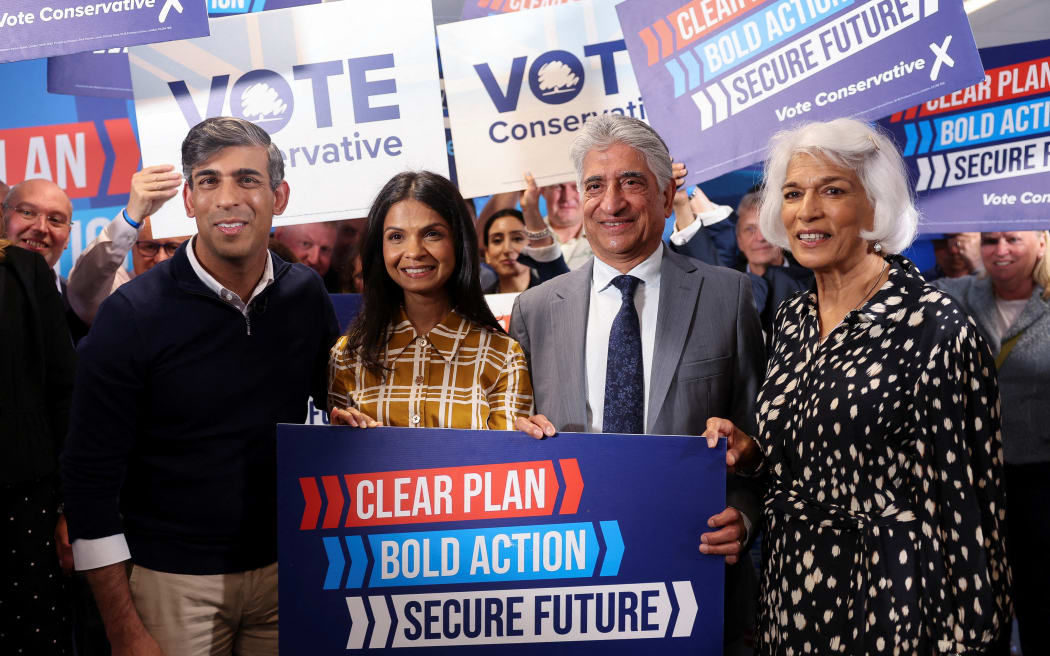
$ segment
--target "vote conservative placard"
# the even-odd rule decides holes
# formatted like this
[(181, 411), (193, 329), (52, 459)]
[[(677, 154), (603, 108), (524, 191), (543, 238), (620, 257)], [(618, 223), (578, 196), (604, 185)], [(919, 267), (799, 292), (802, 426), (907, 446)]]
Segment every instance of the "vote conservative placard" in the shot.
[(140, 44), (208, 35), (208, 17), (204, 4), (199, 0), (47, 0), (5, 0), (0, 8), (0, 63)]
[(900, 145), (917, 192), (918, 205), (922, 213), (921, 232), (933, 233), (1048, 229), (1050, 225), (1050, 45), (1050, 40), (980, 49), (985, 71), (983, 79), (978, 83), (899, 112), (880, 123), (892, 132)]
[(278, 438), (280, 649), (282, 653), (337, 654), (377, 649), (473, 647), (471, 653), (721, 654), (724, 559), (697, 551), (707, 518), (725, 508), (725, 450), (709, 449), (702, 438), (674, 436), (565, 434), (539, 441), (515, 432), (279, 425)]
[(617, 7), (633, 64), (652, 124), (689, 169), (688, 182), (701, 182), (764, 159), (770, 136), (802, 122), (847, 117), (877, 119), (922, 101), (949, 93), (979, 80), (983, 71), (966, 15), (959, 0), (627, 0)]
[[(130, 69), (126, 48), (111, 48), (49, 57), (47, 63), (47, 87), (49, 93), (56, 93), (111, 98), (133, 99)], [(207, 0), (206, 5), (209, 16), (218, 17), (318, 3), (321, 0)]]
[(616, 0), (584, 0), (546, 8), (515, 12), (437, 26), (450, 122), (455, 147), (458, 181), (465, 198), (524, 189), (523, 172), (531, 172), (540, 186), (575, 180), (568, 147), (588, 117), (611, 112), (646, 119), (646, 115), (614, 7)]
[[(273, 222), (282, 225), (365, 216), (374, 197), (389, 178), (405, 169), (425, 169), (448, 175), (448, 161), (430, 0), (403, 0), (396, 3), (326, 3), (213, 19), (211, 37), (131, 48), (129, 52), (144, 165), (180, 162), (180, 145), (189, 129), (205, 118), (223, 115), (248, 119), (267, 131), (282, 153), (290, 194), (288, 209)], [(151, 218), (155, 237), (182, 235), (196, 231), (195, 221), (187, 218), (180, 199), (174, 199)]]

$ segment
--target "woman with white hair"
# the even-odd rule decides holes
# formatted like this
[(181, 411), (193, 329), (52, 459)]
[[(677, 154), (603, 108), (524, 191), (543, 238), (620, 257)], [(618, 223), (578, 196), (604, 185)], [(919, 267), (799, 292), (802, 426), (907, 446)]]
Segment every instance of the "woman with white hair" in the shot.
[(758, 433), (751, 438), (726, 419), (711, 418), (706, 434), (710, 445), (727, 436), (729, 469), (766, 477), (764, 559), (757, 635), (760, 654), (981, 654), (998, 647), (1010, 621), (1009, 575), (1004, 550), (1002, 465), (996, 379), (990, 353), (970, 320), (949, 297), (926, 284), (914, 264), (897, 254), (914, 239), (917, 217), (900, 154), (886, 137), (858, 120), (840, 119), (776, 134), (766, 165), (760, 228), (768, 240), (791, 251), (800, 264), (815, 271), (815, 288), (789, 298), (777, 313), (769, 365), (758, 399)]
[(982, 232), (979, 247), (985, 271), (984, 275), (938, 280), (933, 284), (950, 294), (968, 311), (994, 355), (1001, 393), (1002, 425), (1008, 510), (1009, 555), (1013, 578), (1013, 597), (1018, 620), (1022, 654), (1041, 653), (1048, 643), (1050, 628), (1050, 603), (1046, 600), (1050, 583), (1050, 564), (1045, 557), (1050, 550), (1050, 515), (1045, 507), (1050, 496), (1050, 407), (1048, 377), (1050, 370), (1050, 259), (1046, 255), (1050, 234), (1044, 231)]

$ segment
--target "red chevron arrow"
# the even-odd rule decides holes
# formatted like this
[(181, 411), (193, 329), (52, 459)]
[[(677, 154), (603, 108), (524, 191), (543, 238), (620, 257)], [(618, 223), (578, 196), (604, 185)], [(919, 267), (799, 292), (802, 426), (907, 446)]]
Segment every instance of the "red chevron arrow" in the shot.
[(322, 481), (328, 502), (322, 526), (325, 529), (337, 528), (339, 526), (344, 504), (344, 496), (340, 485), (338, 476), (323, 476)]
[(584, 484), (577, 460), (574, 457), (569, 459), (560, 459), (559, 464), (562, 472), (566, 487), (559, 514), (575, 514), (578, 510), (579, 504), (584, 486)]
[(301, 477), (299, 480), (305, 501), (305, 506), (301, 523), (300, 530), (312, 530), (316, 528), (320, 512), (321, 504), (321, 499), (316, 480), (312, 477)]

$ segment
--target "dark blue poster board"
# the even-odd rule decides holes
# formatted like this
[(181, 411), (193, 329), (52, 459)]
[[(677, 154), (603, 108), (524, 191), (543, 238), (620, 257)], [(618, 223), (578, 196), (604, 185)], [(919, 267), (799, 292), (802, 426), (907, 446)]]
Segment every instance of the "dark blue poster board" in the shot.
[(697, 546), (707, 518), (725, 508), (725, 448), (710, 449), (697, 437), (565, 434), (541, 441), (513, 432), (280, 425), (278, 431), (280, 650), (282, 654), (337, 654), (387, 648), (427, 648), (431, 654), (471, 645), (470, 653), (722, 654), (724, 559), (700, 554)]
[(1050, 226), (1050, 40), (980, 49), (985, 74), (979, 83), (894, 114), (881, 122), (899, 144), (916, 187), (918, 206), (924, 217), (919, 230), (928, 233), (984, 231), (1041, 230)]

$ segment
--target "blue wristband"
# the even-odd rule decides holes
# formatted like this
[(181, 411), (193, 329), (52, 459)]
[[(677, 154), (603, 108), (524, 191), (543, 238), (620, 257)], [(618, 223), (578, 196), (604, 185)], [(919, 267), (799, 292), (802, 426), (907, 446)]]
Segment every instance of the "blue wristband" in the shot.
[(131, 226), (136, 229), (140, 228), (143, 222), (137, 222), (132, 220), (129, 216), (125, 208), (122, 210), (122, 214), (125, 221)]

